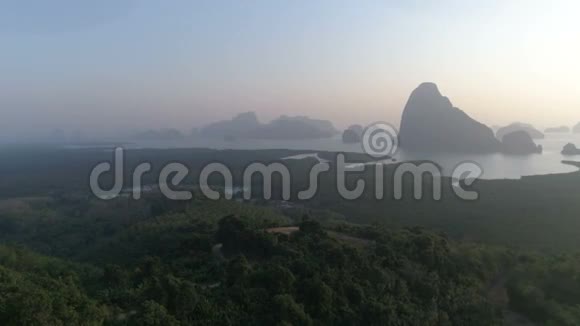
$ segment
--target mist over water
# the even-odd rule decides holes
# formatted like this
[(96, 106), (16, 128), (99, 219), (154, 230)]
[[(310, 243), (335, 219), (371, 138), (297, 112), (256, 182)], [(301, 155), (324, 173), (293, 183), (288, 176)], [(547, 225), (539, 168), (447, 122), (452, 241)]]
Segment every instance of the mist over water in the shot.
[[(573, 160), (575, 157), (568, 157), (561, 154), (562, 147), (568, 143), (580, 143), (580, 135), (572, 134), (547, 134), (545, 139), (535, 141), (544, 147), (543, 154), (517, 155), (509, 155), (501, 153), (483, 154), (473, 154), (445, 152), (432, 153), (407, 151), (400, 148), (394, 156), (396, 162), (428, 160), (435, 162), (441, 166), (444, 175), (449, 175), (458, 164), (468, 161), (476, 163), (482, 167), (483, 171), (482, 179), (518, 179), (527, 176), (566, 173), (577, 171), (576, 167), (561, 163), (565, 160)], [(283, 149), (293, 150), (364, 153), (361, 144), (344, 144), (338, 136), (331, 138), (300, 140), (275, 140), (241, 139), (233, 141), (207, 138), (189, 138), (173, 141), (135, 141), (121, 145), (124, 149), (173, 148), (196, 148), (250, 150)], [(68, 148), (92, 148), (96, 145), (64, 145)], [(112, 148), (112, 144), (103, 144), (99, 146), (108, 149)], [(391, 164), (392, 160), (387, 160), (385, 164)]]

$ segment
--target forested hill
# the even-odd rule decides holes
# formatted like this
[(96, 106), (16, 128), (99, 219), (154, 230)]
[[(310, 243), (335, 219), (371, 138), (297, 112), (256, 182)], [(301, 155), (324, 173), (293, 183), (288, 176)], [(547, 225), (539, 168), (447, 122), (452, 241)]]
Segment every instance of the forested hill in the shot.
[(330, 231), (310, 217), (296, 221), (298, 231), (290, 234), (269, 232), (272, 227), (290, 225), (293, 221), (271, 209), (233, 202), (197, 201), (187, 207), (160, 204), (156, 199), (129, 205), (118, 202), (77, 202), (39, 198), (3, 204), (1, 217), (3, 244), (0, 248), (0, 324), (5, 325), (55, 325), (59, 324), (112, 325), (291, 325), (343, 324), (348, 325), (500, 325), (502, 319), (499, 308), (493, 306), (485, 296), (486, 281), (510, 258), (507, 252), (486, 251), (478, 246), (460, 246), (439, 235), (420, 229), (390, 230), (343, 225)]

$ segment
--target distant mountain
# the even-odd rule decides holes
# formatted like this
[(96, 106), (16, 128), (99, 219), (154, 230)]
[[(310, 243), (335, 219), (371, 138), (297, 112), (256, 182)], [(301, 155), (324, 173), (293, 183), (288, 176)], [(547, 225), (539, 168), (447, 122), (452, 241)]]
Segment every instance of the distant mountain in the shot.
[(363, 131), (364, 131), (362, 126), (358, 125), (351, 125), (343, 132), (342, 139), (343, 143), (357, 143), (361, 142)]
[(248, 138), (250, 134), (261, 127), (259, 120), (254, 112), (245, 112), (247, 113), (242, 113), (229, 120), (219, 121), (211, 124), (201, 129), (200, 134), (207, 137), (226, 138), (233, 138), (235, 137)]
[(459, 109), (454, 107), (448, 98), (441, 95), (435, 83), (423, 83), (413, 91), (407, 103), (402, 116), (399, 138), (400, 146), (405, 149), (438, 152), (455, 152), (484, 153), (497, 152), (501, 150), (501, 144), (495, 137), (492, 129), (470, 117)]
[(573, 127), (573, 133), (580, 133), (580, 123), (579, 123)]
[(132, 138), (141, 140), (158, 141), (164, 141), (179, 140), (184, 138), (184, 135), (179, 131), (175, 129), (162, 129), (158, 130), (149, 130), (134, 135)]
[(540, 131), (535, 128), (532, 125), (524, 123), (516, 122), (505, 127), (501, 128), (497, 131), (496, 135), (499, 140), (502, 140), (504, 136), (515, 131), (520, 131), (518, 130), (524, 131), (529, 134), (532, 139), (544, 139), (545, 135)]
[(517, 130), (504, 135), (502, 142), (502, 151), (507, 154), (518, 155), (525, 155), (537, 153), (542, 153), (542, 146), (535, 144), (529, 133), (524, 130)]
[(251, 134), (253, 138), (272, 139), (312, 139), (332, 137), (338, 133), (338, 132), (330, 121), (313, 119), (303, 116), (292, 117), (286, 116), (281, 116), (280, 118), (273, 120), (269, 123), (263, 125), (252, 133)]
[(570, 133), (570, 128), (566, 126), (561, 126), (559, 127), (555, 127), (547, 128), (543, 131), (546, 133)]
[(200, 131), (203, 136), (224, 138), (231, 139), (241, 138), (260, 139), (312, 139), (332, 137), (338, 133), (338, 132), (330, 121), (313, 119), (303, 116), (290, 117), (284, 115), (277, 119), (265, 124), (260, 123), (255, 113), (251, 112), (247, 112), (239, 115), (230, 120), (216, 122), (205, 127)]

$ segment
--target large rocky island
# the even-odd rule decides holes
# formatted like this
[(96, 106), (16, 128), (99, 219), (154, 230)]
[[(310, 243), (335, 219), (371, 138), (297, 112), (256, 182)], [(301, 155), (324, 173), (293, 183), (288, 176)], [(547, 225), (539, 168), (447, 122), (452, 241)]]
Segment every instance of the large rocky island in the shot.
[(215, 137), (227, 139), (286, 139), (290, 140), (295, 139), (312, 139), (332, 137), (338, 133), (338, 132), (330, 121), (311, 119), (304, 116), (291, 117), (287, 116), (283, 116), (268, 123), (261, 123), (254, 112), (248, 112), (237, 115), (232, 119), (213, 123), (201, 129), (201, 135), (208, 137)]
[(501, 141), (496, 138), (492, 129), (474, 119), (459, 109), (454, 107), (449, 99), (441, 95), (437, 86), (433, 83), (423, 83), (413, 91), (404, 110), (401, 123), (399, 138), (400, 147), (408, 150), (426, 152), (487, 153), (494, 153), (498, 152), (516, 155), (524, 155), (542, 152), (542, 147), (535, 144), (532, 137), (543, 138), (541, 132), (535, 133), (532, 126), (524, 124), (514, 124), (498, 131)]
[(449, 99), (441, 95), (437, 86), (433, 83), (423, 83), (413, 91), (404, 110), (401, 122), (399, 140), (401, 148), (418, 151), (443, 152), (486, 153), (498, 152), (502, 150), (502, 145), (495, 137), (492, 129), (474, 119), (459, 109), (454, 107)]

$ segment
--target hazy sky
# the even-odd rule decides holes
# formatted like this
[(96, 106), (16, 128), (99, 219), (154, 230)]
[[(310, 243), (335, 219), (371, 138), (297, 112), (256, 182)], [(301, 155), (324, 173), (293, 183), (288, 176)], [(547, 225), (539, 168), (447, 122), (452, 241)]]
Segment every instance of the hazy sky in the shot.
[(55, 128), (108, 132), (122, 128), (175, 127), (185, 130), (244, 111), (255, 110), (264, 121), (284, 113), (330, 119), (341, 127), (352, 122), (365, 123), (380, 120), (398, 123), (402, 109), (411, 90), (424, 80), (436, 82), (453, 103), (477, 119), (490, 125), (518, 121), (531, 122), (541, 127), (564, 124), (573, 125), (580, 120), (580, 1), (487, 0), (483, 1), (345, 1), (331, 0), (275, 1), (109, 0), (89, 1), (67, 0), (0, 0), (0, 136), (17, 135), (34, 130), (41, 132)]

